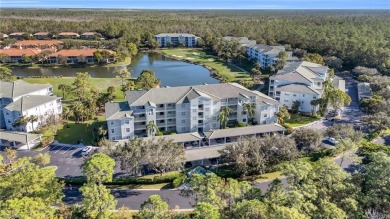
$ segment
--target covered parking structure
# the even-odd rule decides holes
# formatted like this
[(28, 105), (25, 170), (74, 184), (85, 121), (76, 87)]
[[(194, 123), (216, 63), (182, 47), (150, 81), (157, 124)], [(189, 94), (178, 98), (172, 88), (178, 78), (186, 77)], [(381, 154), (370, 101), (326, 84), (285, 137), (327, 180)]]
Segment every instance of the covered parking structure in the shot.
[(38, 134), (26, 133), (22, 132), (6, 131), (1, 130), (3, 131), (0, 131), (0, 145), (6, 147), (10, 147), (14, 148), (18, 150), (29, 150), (34, 147), (40, 144), (42, 135)]
[(223, 144), (227, 143), (227, 139), (236, 138), (254, 136), (260, 136), (260, 137), (266, 134), (272, 134), (277, 133), (284, 134), (285, 129), (284, 127), (280, 125), (275, 123), (275, 124), (260, 125), (235, 128), (225, 129), (221, 129), (210, 131), (208, 131), (204, 133), (206, 138), (207, 138), (209, 145), (218, 144)]
[[(143, 137), (142, 140), (146, 142), (149, 141), (153, 140), (157, 141), (160, 139), (172, 140), (175, 143), (179, 144), (183, 146), (190, 147), (185, 145), (196, 146), (197, 146), (201, 145), (203, 137), (200, 136), (198, 132), (194, 132), (192, 133), (186, 133), (167, 135), (159, 136), (147, 137)], [(121, 144), (129, 140), (127, 139), (123, 140), (116, 141), (116, 144)]]

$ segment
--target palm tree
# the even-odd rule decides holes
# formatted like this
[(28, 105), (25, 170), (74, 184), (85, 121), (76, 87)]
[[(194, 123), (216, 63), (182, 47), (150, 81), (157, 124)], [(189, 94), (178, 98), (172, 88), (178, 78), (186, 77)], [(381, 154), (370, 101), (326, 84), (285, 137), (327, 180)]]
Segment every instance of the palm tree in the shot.
[(24, 117), (26, 116), (22, 116), (20, 117), (16, 120), (14, 122), (12, 125), (13, 127), (17, 127), (19, 130), (21, 126), (26, 126), (28, 122), (28, 118)]
[(146, 128), (147, 132), (148, 137), (149, 136), (154, 136), (158, 131), (159, 133), (159, 130), (157, 126), (155, 125), (154, 121), (149, 121), (149, 122)]
[(83, 123), (85, 114), (85, 110), (86, 111), (83, 104), (81, 102), (77, 102), (73, 104), (72, 109), (74, 113), (75, 120), (78, 122), (81, 120), (81, 123)]
[(229, 116), (232, 111), (232, 109), (228, 107), (223, 107), (225, 108), (222, 108), (218, 116), (218, 121), (220, 121), (221, 127), (222, 129), (226, 128), (226, 125), (229, 120)]
[(63, 97), (65, 100), (65, 92), (67, 93), (71, 91), (72, 87), (70, 85), (64, 84), (59, 84), (58, 87), (58, 89), (62, 91)]
[(38, 120), (38, 116), (34, 115), (30, 115), (27, 119), (27, 121), (32, 123), (32, 130), (34, 130), (34, 122), (37, 122)]
[(255, 109), (256, 107), (254, 103), (247, 103), (246, 105), (245, 103), (243, 107), (246, 112), (247, 110), (248, 116), (248, 121), (251, 121), (249, 122), (253, 123), (253, 119), (255, 114)]
[(67, 119), (68, 121), (69, 117), (75, 116), (74, 115), (74, 114), (72, 110), (69, 109), (71, 108), (65, 107), (64, 106), (62, 113), (62, 114), (66, 121)]

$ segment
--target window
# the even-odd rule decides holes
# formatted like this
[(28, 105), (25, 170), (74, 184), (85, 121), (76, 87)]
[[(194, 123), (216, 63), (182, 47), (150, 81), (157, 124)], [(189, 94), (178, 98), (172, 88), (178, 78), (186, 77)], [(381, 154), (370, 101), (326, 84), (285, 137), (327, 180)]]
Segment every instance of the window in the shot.
[(243, 122), (246, 122), (246, 119), (243, 119)]
[(289, 93), (287, 92), (285, 92), (285, 96), (289, 96)]
[(11, 123), (10, 119), (9, 121), (8, 119), (8, 123)]
[(216, 124), (213, 124), (212, 127), (215, 128), (216, 128)]
[(267, 114), (264, 114), (264, 117), (267, 117)]
[(313, 96), (313, 99), (317, 99), (317, 97)]
[(9, 112), (7, 110), (6, 115), (9, 115)]
[(116, 131), (113, 129), (111, 129), (111, 133), (114, 133)]
[(196, 109), (193, 109), (192, 112), (195, 113), (196, 113)]
[(185, 120), (182, 120), (183, 125), (185, 122)]
[(303, 94), (303, 97), (305, 97), (305, 94)]
[(114, 125), (114, 121), (111, 121), (110, 124), (113, 125)]
[(125, 124), (130, 124), (129, 120), (125, 120)]
[(129, 133), (130, 132), (130, 128), (126, 128), (126, 132)]
[(185, 108), (186, 107), (185, 104), (182, 104), (182, 108)]
[(266, 124), (266, 121), (263, 121), (263, 124)]
[(183, 132), (187, 130), (186, 129), (185, 127), (181, 127), (183, 128), (181, 129)]
[(320, 86), (321, 86), (321, 82), (317, 82), (317, 85)]
[(187, 114), (184, 112), (181, 113), (183, 117), (184, 116)]
[(197, 117), (192, 117), (192, 120), (197, 120)]
[(284, 102), (289, 102), (289, 100), (285, 99)]
[(217, 119), (216, 115), (215, 117), (214, 115), (213, 120), (216, 121)]
[(297, 94), (293, 94), (294, 98), (296, 95)]
[(116, 140), (116, 138), (114, 137), (112, 137), (112, 140)]

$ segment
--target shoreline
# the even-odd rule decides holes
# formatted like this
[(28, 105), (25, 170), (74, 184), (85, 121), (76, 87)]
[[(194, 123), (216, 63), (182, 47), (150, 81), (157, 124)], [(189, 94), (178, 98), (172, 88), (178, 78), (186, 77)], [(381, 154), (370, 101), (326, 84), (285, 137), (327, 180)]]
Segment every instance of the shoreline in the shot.
[[(94, 64), (78, 65), (69, 65), (49, 64), (34, 64), (36, 63), (27, 64), (24, 66), (20, 63), (13, 63), (3, 64), (5, 63), (0, 64), (1, 67), (6, 67), (12, 69), (16, 68), (17, 69), (30, 69), (47, 68), (51, 68), (55, 69), (60, 68), (84, 68), (91, 67), (89, 68), (100, 67), (114, 67), (127, 66), (131, 64), (131, 57), (126, 57), (125, 60), (119, 63), (109, 63), (105, 65)], [(16, 65), (21, 64), (20, 67)]]

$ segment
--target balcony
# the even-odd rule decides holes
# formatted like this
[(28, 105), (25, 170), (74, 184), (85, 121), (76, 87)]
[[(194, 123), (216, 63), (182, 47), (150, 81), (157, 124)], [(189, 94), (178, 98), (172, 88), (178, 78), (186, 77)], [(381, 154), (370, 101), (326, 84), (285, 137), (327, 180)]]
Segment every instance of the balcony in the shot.
[(133, 127), (135, 128), (133, 129), (138, 130), (145, 130), (146, 128), (146, 126), (144, 125), (138, 125)]
[(146, 117), (135, 117), (134, 120), (136, 122), (141, 122), (146, 121)]
[(165, 114), (157, 114), (156, 117), (158, 119), (164, 119), (165, 118)]
[(174, 112), (168, 112), (166, 116), (169, 118), (176, 117), (176, 113)]

